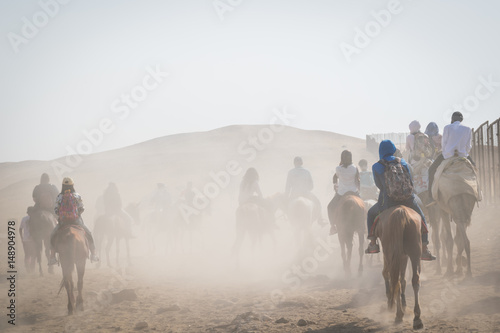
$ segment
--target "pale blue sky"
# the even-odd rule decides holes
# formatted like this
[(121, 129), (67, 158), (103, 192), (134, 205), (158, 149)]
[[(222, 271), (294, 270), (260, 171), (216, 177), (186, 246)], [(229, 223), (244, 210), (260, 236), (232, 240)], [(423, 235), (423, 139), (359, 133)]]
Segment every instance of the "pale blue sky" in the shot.
[[(55, 0), (29, 1), (0, 0), (0, 55), (1, 89), (0, 162), (34, 159), (50, 160), (67, 154), (67, 147), (74, 149), (85, 139), (83, 131), (92, 131), (106, 117), (114, 127), (92, 148), (93, 152), (118, 148), (169, 134), (208, 130), (232, 124), (269, 124), (273, 108), (286, 106), (296, 117), (290, 125), (298, 128), (325, 130), (364, 138), (366, 133), (405, 132), (411, 120), (418, 119), (424, 127), (430, 121), (436, 121), (441, 128), (448, 123), (449, 111), (465, 101), (479, 103), (463, 110), (466, 116), (465, 123), (472, 127), (500, 117), (500, 1), (434, 1), (402, 0), (386, 25), (375, 32), (371, 41), (348, 61), (341, 50), (342, 43), (354, 45), (357, 28), (362, 30), (376, 22), (372, 12), (388, 11), (391, 1), (261, 0), (112, 1), (76, 0), (50, 7), (54, 17), (43, 14), (42, 3), (60, 3)], [(142, 84), (148, 74), (147, 67), (169, 73), (123, 120), (112, 108), (114, 102), (123, 107), (119, 99)], [(42, 26), (34, 36), (26, 36), (26, 20), (32, 23), (36, 17)], [(231, 4), (232, 10), (219, 15), (213, 5), (218, 2)], [(12, 38), (25, 39), (13, 48)]]

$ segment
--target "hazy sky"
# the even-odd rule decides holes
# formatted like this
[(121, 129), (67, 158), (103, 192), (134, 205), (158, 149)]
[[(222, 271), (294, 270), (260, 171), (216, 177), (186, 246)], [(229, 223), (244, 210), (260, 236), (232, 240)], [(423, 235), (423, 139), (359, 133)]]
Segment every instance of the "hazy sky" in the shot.
[[(272, 109), (285, 107), (296, 116), (290, 125), (298, 128), (325, 130), (364, 138), (365, 134), (407, 131), (409, 122), (418, 118), (424, 127), (430, 121), (436, 121), (441, 128), (448, 123), (451, 109), (462, 109), (471, 128), (500, 117), (500, 2), (471, 0), (426, 1), (278, 0), (141, 0), (131, 1), (63, 0), (17, 1), (0, 0), (1, 54), (0, 71), (1, 146), (0, 162), (33, 159), (49, 160), (66, 155), (70, 150), (85, 149), (95, 152), (118, 148), (169, 134), (209, 130), (232, 124), (268, 124), (273, 116)], [(102, 137), (95, 129), (101, 127)]]

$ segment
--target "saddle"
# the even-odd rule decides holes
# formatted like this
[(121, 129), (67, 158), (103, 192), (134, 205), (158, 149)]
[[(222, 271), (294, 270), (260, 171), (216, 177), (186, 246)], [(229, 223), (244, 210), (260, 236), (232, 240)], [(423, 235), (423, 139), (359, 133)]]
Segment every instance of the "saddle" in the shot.
[(432, 188), (432, 195), (446, 211), (449, 199), (458, 194), (469, 194), (475, 197), (479, 201), (481, 201), (477, 174), (477, 170), (467, 158), (455, 156), (443, 161), (439, 166), (436, 171)]
[(58, 246), (61, 239), (61, 236), (65, 234), (68, 229), (73, 229), (78, 232), (83, 233), (85, 241), (88, 247), (88, 241), (85, 232), (84, 228), (80, 225), (75, 223), (76, 222), (62, 222), (61, 225), (58, 230), (54, 233), (53, 238), (53, 244), (56, 252), (59, 252)]
[[(377, 215), (371, 228), (371, 230), (369, 230), (369, 235), (375, 235), (375, 230), (380, 218), (380, 215), (386, 210), (384, 210)], [(429, 232), (427, 227), (423, 221), (423, 219), (421, 223), (422, 233), (427, 233)]]

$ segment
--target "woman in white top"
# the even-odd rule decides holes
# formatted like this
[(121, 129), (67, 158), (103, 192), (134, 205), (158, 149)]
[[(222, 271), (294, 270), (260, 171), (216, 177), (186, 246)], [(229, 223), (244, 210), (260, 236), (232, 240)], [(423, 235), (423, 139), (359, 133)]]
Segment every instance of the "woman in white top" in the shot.
[(328, 214), (331, 225), (333, 224), (334, 214), (337, 205), (341, 197), (346, 194), (353, 194), (359, 196), (360, 182), (360, 177), (358, 169), (352, 162), (352, 153), (345, 149), (341, 154), (341, 160), (340, 165), (336, 167), (336, 172), (333, 178), (334, 189), (336, 193), (334, 197), (328, 205)]

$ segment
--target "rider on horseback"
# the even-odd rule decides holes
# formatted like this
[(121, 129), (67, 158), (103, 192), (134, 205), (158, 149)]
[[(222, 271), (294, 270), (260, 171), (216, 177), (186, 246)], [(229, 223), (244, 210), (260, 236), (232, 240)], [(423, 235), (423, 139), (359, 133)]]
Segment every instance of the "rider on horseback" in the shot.
[(56, 198), (59, 193), (56, 186), (50, 183), (50, 179), (48, 173), (43, 173), (40, 180), (40, 184), (35, 187), (32, 194), (33, 201), (35, 202), (34, 209), (37, 210), (44, 210), (52, 212), (54, 207)]
[[(99, 261), (99, 259), (95, 253), (94, 241), (90, 231), (83, 222), (81, 215), (84, 211), (84, 207), (81, 196), (74, 191), (74, 183), (72, 179), (66, 176), (63, 180), (61, 193), (56, 197), (56, 205), (54, 209), (56, 216), (58, 216), (58, 223), (52, 232), (50, 241), (51, 243), (51, 251), (48, 265), (53, 265), (57, 263), (55, 256), (55, 245), (54, 243), (56, 235), (62, 224), (73, 224), (81, 226), (85, 232), (91, 254), (91, 261)], [(63, 201), (68, 197), (76, 207), (76, 217), (71, 219), (64, 218), (62, 209)]]
[(111, 181), (103, 194), (103, 202), (106, 216), (111, 217), (116, 216), (120, 218), (124, 223), (127, 232), (129, 236), (132, 236), (132, 228), (133, 220), (129, 214), (123, 209), (122, 204), (122, 200), (116, 184)]
[(321, 215), (321, 205), (319, 199), (311, 192), (313, 188), (313, 182), (312, 177), (309, 171), (301, 166), (304, 164), (302, 158), (298, 156), (294, 158), (294, 168), (289, 171), (287, 176), (285, 194), (289, 201), (301, 196), (306, 198), (310, 200), (314, 203), (314, 207), (313, 214), (316, 221), (321, 222), (323, 219)]
[[(432, 190), (432, 185), (436, 171), (441, 163), (446, 159), (452, 158), (456, 154), (461, 157), (466, 157), (474, 166), (475, 164), (469, 154), (472, 147), (472, 132), (471, 128), (461, 124), (463, 120), (463, 115), (457, 111), (452, 114), (451, 123), (444, 127), (442, 139), (442, 153), (435, 160), (429, 169), (429, 190)], [(436, 199), (432, 197), (432, 191), (430, 192), (431, 199)], [(433, 200), (428, 206), (435, 203)]]
[(334, 225), (334, 221), (335, 211), (340, 200), (345, 194), (353, 194), (359, 197), (360, 183), (360, 177), (359, 172), (352, 162), (352, 153), (345, 149), (341, 154), (341, 162), (336, 168), (336, 172), (333, 178), (334, 190), (337, 192), (328, 205), (327, 210), (329, 219), (331, 224)]
[(265, 214), (265, 218), (268, 222), (272, 222), (272, 208), (265, 200), (262, 195), (259, 184), (259, 177), (258, 173), (255, 168), (251, 167), (246, 172), (244, 176), (240, 185), (238, 201), (240, 206), (247, 203), (254, 203), (264, 209)]
[(376, 200), (378, 193), (378, 189), (375, 184), (373, 177), (373, 173), (370, 171), (368, 171), (368, 163), (366, 159), (362, 159), (357, 163), (360, 169), (359, 173), (360, 177), (360, 197), (364, 200), (370, 200), (368, 199)]
[(164, 183), (157, 183), (157, 188), (151, 198), (151, 202), (153, 206), (154, 211), (159, 212), (165, 212), (170, 208), (172, 204), (172, 200), (170, 195)]
[(443, 135), (439, 134), (439, 129), (438, 125), (434, 122), (430, 122), (427, 126), (425, 132), (425, 134), (429, 137), (431, 145), (432, 145), (433, 149), (433, 153), (432, 160), (435, 160), (440, 153), (441, 155), (442, 147), (442, 136)]
[[(379, 150), (380, 161), (374, 164), (372, 169), (376, 185), (380, 190), (378, 201), (373, 207), (369, 209), (367, 216), (368, 232), (368, 239), (370, 239), (370, 243), (365, 253), (376, 253), (380, 252), (379, 246), (376, 242), (376, 236), (374, 236), (374, 222), (377, 216), (385, 209), (398, 205), (404, 205), (416, 211), (421, 216), (422, 222), (422, 260), (434, 260), (437, 258), (432, 255), (428, 249), (428, 230), (424, 214), (416, 202), (415, 196), (412, 192), (410, 198), (402, 202), (395, 201), (389, 198), (386, 186), (385, 172), (386, 170), (386, 164), (398, 160), (395, 156), (396, 148), (393, 142), (389, 140), (384, 140), (380, 143)], [(408, 166), (403, 158), (399, 160), (406, 172), (410, 173)]]

